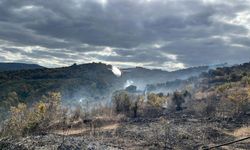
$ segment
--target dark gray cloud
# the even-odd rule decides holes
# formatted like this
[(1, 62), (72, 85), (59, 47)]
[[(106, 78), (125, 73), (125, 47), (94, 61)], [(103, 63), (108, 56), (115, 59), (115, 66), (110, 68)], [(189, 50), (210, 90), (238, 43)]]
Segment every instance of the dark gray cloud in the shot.
[(36, 63), (50, 67), (57, 66), (68, 65), (75, 62), (80, 63), (85, 63), (95, 61), (99, 61), (125, 67), (139, 65), (153, 68), (155, 67), (170, 70), (186, 67), (227, 62), (232, 63), (241, 63), (250, 59), (250, 52), (249, 48), (250, 44), (250, 0), (227, 1), (221, 0), (139, 0), (41, 0), (0, 0), (0, 61), (12, 61)]

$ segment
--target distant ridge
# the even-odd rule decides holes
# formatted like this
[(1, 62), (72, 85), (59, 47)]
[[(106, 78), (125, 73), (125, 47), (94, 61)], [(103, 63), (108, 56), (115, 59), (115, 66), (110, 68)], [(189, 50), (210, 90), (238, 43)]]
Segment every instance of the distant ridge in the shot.
[(12, 71), (25, 70), (36, 69), (40, 69), (45, 68), (41, 66), (36, 64), (32, 64), (18, 63), (0, 63), (0, 72), (8, 71)]
[[(112, 93), (118, 89), (123, 89), (127, 87), (127, 83), (135, 85), (140, 90), (144, 90), (147, 84), (164, 83), (178, 79), (186, 79), (192, 76), (197, 76), (204, 72), (208, 71), (208, 67), (195, 67), (188, 69), (170, 72), (158, 69), (148, 69), (140, 67), (125, 69), (127, 70), (121, 69), (122, 75), (118, 77), (112, 72), (112, 67), (113, 66), (101, 63), (75, 64), (67, 67), (53, 68), (41, 68), (41, 66), (24, 64), (24, 66), (19, 64), (16, 66), (15, 63), (8, 66), (8, 70), (12, 69), (17, 71), (4, 72), (0, 72), (0, 99), (3, 99), (9, 92), (15, 91), (23, 101), (30, 102), (40, 100), (41, 96), (51, 91), (59, 91), (62, 95), (62, 99), (66, 101), (70, 100), (71, 103), (78, 102), (82, 98), (86, 99), (90, 102), (101, 100), (109, 100)], [(7, 66), (9, 64), (4, 63), (3, 66)], [(40, 68), (42, 69), (35, 69)]]

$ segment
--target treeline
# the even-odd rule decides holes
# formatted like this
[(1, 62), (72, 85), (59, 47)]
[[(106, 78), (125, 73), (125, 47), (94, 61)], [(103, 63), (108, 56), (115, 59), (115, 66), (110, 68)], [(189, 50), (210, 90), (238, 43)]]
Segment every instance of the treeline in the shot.
[[(89, 108), (89, 105), (83, 105), (83, 103), (79, 103), (76, 107), (72, 108), (62, 105), (60, 93), (51, 92), (43, 96), (40, 101), (30, 105), (20, 102), (10, 107), (6, 118), (2, 125), (1, 136), (24, 136), (32, 134), (46, 134), (52, 130), (57, 129), (62, 129), (65, 127), (71, 126), (76, 122), (81, 124), (85, 124), (89, 122), (92, 122), (95, 117), (101, 115), (102, 117), (106, 115), (112, 118), (119, 116), (130, 117), (134, 118), (141, 117), (157, 117), (161, 116), (164, 110), (171, 105), (174, 110), (182, 110), (182, 104), (188, 96), (187, 92), (183, 93), (176, 92), (171, 97), (170, 95), (166, 96), (161, 93), (157, 94), (152, 93), (147, 96), (147, 100), (141, 95), (136, 95), (129, 93), (126, 91), (118, 91), (114, 93), (112, 100), (112, 105), (100, 105), (96, 107)], [(108, 120), (95, 120), (95, 127), (105, 124)], [(171, 99), (171, 104), (167, 102)], [(12, 93), (15, 98), (16, 94)]]
[(150, 93), (146, 95), (137, 94), (133, 93), (130, 93), (125, 90), (120, 90), (122, 91), (116, 91), (113, 95), (112, 97), (113, 107), (117, 114), (118, 113), (122, 113), (129, 117), (158, 117), (164, 114), (164, 112), (169, 111), (179, 111), (183, 110), (183, 108), (182, 104), (188, 101), (191, 97), (190, 93), (187, 91), (179, 92), (178, 90), (171, 94), (165, 95), (162, 93), (154, 94), (156, 93)]

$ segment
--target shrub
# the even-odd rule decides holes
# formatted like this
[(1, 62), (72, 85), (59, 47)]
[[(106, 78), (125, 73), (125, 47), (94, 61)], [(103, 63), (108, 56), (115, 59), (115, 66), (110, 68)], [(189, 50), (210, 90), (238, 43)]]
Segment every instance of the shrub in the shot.
[(219, 92), (222, 93), (229, 89), (233, 87), (233, 84), (231, 83), (226, 83), (221, 85), (220, 85), (215, 89)]
[(217, 110), (220, 114), (220, 116), (229, 117), (237, 117), (250, 111), (250, 97), (249, 88), (239, 87), (234, 87), (224, 91), (223, 93), (220, 93), (220, 102), (218, 106), (217, 105)]
[(180, 92), (177, 91), (173, 93), (173, 96), (172, 100), (176, 106), (176, 109), (177, 111), (182, 110), (182, 105), (181, 107), (182, 103), (186, 102), (185, 101), (184, 97), (188, 95), (185, 91), (185, 94), (180, 93)]
[(148, 99), (147, 103), (151, 106), (156, 107), (154, 108), (159, 108), (163, 107), (163, 106), (166, 102), (166, 100), (163, 96), (162, 94), (156, 94), (152, 93), (148, 95)]
[(195, 113), (195, 115), (200, 116), (213, 117), (216, 110), (215, 111), (216, 107), (216, 103), (215, 100), (213, 100), (209, 98), (207, 99), (197, 100), (191, 101), (188, 108), (189, 110), (190, 111)]
[(49, 93), (49, 97), (46, 97), (47, 102), (46, 103), (42, 101), (35, 104), (32, 107), (28, 108), (26, 104), (22, 103), (20, 103), (15, 107), (11, 107), (10, 110), (10, 114), (9, 118), (6, 123), (3, 133), (6, 136), (22, 136), (27, 134), (31, 134), (41, 132), (48, 127), (50, 122), (55, 121), (52, 119), (56, 119), (58, 113), (62, 111), (59, 110), (60, 106), (60, 93)]
[(44, 102), (47, 108), (46, 116), (45, 116), (47, 120), (56, 120), (59, 116), (59, 115), (61, 108), (61, 94), (58, 92), (49, 92), (48, 94), (43, 96), (42, 98), (42, 102)]
[(236, 89), (230, 90), (230, 91), (227, 96), (228, 99), (234, 103), (236, 107), (235, 108), (235, 112), (239, 115), (240, 113), (244, 113), (243, 114), (250, 110), (249, 106), (250, 100), (250, 95), (248, 90), (242, 88), (237, 90)]
[(77, 121), (84, 117), (86, 117), (84, 114), (82, 106), (77, 106), (73, 111), (73, 113), (71, 117), (71, 118), (73, 121)]
[(135, 94), (130, 94), (126, 91), (118, 91), (114, 93), (112, 99), (113, 105), (116, 112), (117, 113), (123, 113), (129, 116), (137, 117), (139, 112), (140, 108), (142, 108), (144, 101), (144, 100), (143, 96), (139, 96)]
[(227, 99), (223, 97), (222, 97), (219, 102), (216, 108), (216, 115), (217, 117), (226, 118), (233, 118), (231, 117), (235, 116), (235, 108), (234, 110), (235, 106), (233, 102), (232, 104), (232, 101), (230, 101)]
[(242, 83), (246, 85), (250, 85), (250, 77), (248, 76), (244, 76), (241, 80)]
[(13, 91), (14, 92), (9, 92), (8, 94), (4, 96), (2, 102), (4, 107), (9, 109), (11, 106), (16, 106), (19, 102), (18, 94), (17, 93)]
[(118, 91), (114, 93), (112, 97), (113, 105), (114, 103), (115, 111), (118, 113), (128, 113), (131, 107), (132, 103), (132, 101), (130, 100), (128, 92), (124, 91)]
[(132, 103), (132, 107), (131, 108), (133, 112), (133, 117), (137, 117), (138, 116), (138, 112), (143, 105), (144, 101), (144, 100), (143, 96), (138, 96), (134, 102)]
[(22, 134), (22, 131), (26, 125), (26, 118), (25, 118), (27, 114), (27, 105), (22, 103), (19, 103), (17, 107), (11, 107), (10, 110), (10, 118), (7, 123), (7, 128), (5, 128), (6, 133), (4, 134), (18, 136)]

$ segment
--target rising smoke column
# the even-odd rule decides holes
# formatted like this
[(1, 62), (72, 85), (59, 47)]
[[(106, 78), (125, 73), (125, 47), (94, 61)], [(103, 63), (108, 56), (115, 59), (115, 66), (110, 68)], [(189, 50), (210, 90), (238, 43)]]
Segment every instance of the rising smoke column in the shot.
[(121, 70), (117, 67), (113, 66), (112, 67), (112, 71), (114, 74), (115, 75), (118, 77), (120, 77), (122, 74)]

